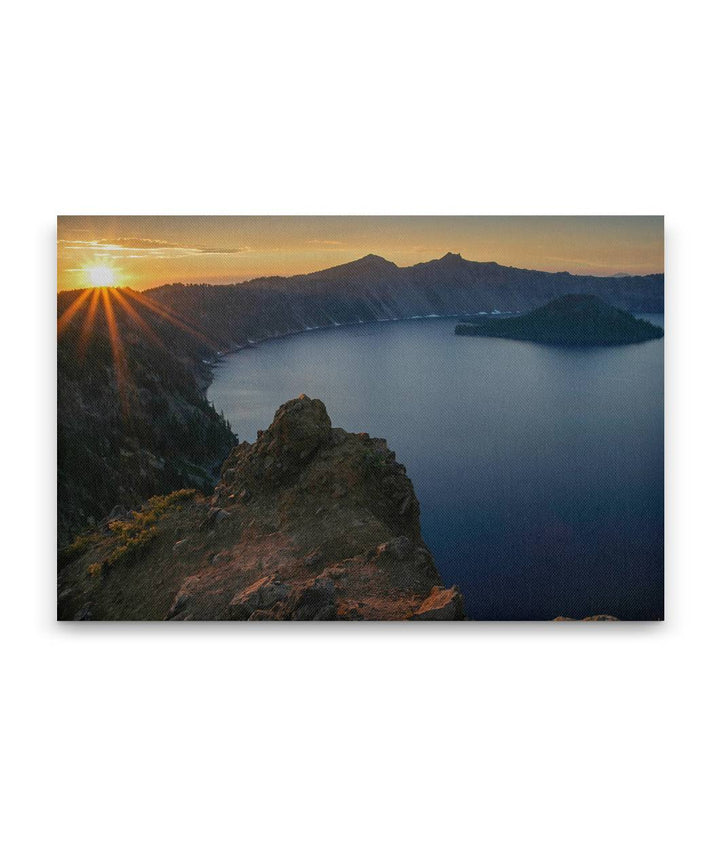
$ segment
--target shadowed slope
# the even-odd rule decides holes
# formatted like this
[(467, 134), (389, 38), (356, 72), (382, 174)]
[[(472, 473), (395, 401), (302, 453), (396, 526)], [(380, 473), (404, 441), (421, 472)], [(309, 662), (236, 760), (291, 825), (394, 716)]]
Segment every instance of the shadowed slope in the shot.
[(441, 258), (404, 268), (375, 255), (317, 272), (295, 276), (262, 278), (231, 285), (166, 285), (146, 292), (154, 301), (181, 315), (222, 341), (225, 348), (241, 347), (249, 343), (318, 327), (435, 315), (455, 316), (493, 310), (517, 312), (530, 310), (568, 293), (589, 293), (631, 312), (663, 312), (664, 275), (612, 277), (585, 276), (522, 269), (464, 259), (458, 254), (448, 253)]
[(186, 326), (175, 323), (164, 308), (158, 314), (130, 290), (104, 288), (58, 294), (57, 390), (58, 462), (58, 539), (63, 546), (72, 536), (106, 515), (117, 503), (133, 508), (152, 495), (188, 486), (212, 490), (222, 463), (236, 439), (225, 420), (208, 404), (203, 391), (212, 378), (208, 361), (216, 352)]

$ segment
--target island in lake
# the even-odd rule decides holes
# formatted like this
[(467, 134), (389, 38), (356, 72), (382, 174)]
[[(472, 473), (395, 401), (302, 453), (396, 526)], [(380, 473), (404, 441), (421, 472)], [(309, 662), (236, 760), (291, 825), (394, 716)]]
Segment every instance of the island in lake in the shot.
[(466, 320), (455, 328), (456, 335), (493, 337), (522, 340), (554, 345), (587, 346), (633, 344), (663, 337), (663, 330), (647, 321), (635, 318), (632, 314), (612, 306), (593, 295), (570, 294), (551, 301), (544, 306), (519, 316), (509, 317), (479, 317)]

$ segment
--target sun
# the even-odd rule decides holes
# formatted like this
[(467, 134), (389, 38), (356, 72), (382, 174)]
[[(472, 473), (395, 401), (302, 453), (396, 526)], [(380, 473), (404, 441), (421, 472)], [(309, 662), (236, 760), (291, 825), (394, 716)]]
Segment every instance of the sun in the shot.
[(117, 280), (115, 269), (107, 265), (94, 265), (85, 268), (85, 274), (90, 283), (96, 287), (110, 287), (114, 286)]

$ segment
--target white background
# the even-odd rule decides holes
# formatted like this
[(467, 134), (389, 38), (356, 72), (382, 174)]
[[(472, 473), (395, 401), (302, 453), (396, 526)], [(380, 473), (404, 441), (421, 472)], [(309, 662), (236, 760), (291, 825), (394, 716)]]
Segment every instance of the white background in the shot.
[[(560, 854), (717, 853), (717, 642), (720, 611), (717, 552), (718, 226), (717, 45), (710, 4), (695, 2), (368, 2), (67, 2), (14, 4), (3, 12), (2, 252), (3, 396), (2, 729), (3, 837), (10, 854), (414, 853)], [(665, 214), (667, 230), (667, 622), (649, 625), (285, 626), (58, 626), (54, 621), (54, 359), (55, 219), (56, 213), (314, 213)]]

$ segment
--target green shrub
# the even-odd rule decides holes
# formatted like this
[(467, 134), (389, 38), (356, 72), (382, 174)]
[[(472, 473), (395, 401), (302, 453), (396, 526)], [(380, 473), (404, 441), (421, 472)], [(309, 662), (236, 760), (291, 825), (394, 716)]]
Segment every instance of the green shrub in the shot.
[(108, 526), (112, 533), (111, 540), (114, 550), (101, 562), (92, 563), (88, 568), (88, 574), (94, 577), (106, 572), (120, 563), (131, 561), (143, 552), (156, 537), (158, 533), (156, 522), (171, 509), (191, 500), (198, 493), (193, 489), (182, 489), (167, 495), (151, 497), (143, 506), (140, 511), (133, 511), (129, 519), (111, 521)]

